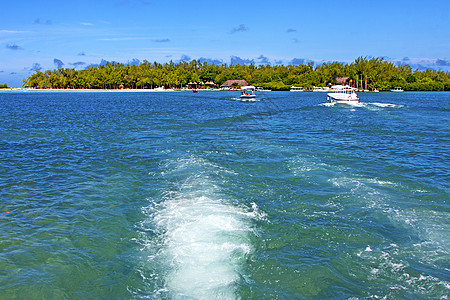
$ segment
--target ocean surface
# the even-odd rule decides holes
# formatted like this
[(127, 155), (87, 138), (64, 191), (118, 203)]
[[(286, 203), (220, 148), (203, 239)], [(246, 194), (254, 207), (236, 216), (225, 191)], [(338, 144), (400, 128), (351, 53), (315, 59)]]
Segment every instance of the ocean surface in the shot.
[(360, 93), (361, 103), (353, 106), (326, 104), (326, 93), (259, 92), (256, 101), (240, 102), (238, 92), (145, 92), (0, 92), (0, 299), (450, 299), (450, 93)]

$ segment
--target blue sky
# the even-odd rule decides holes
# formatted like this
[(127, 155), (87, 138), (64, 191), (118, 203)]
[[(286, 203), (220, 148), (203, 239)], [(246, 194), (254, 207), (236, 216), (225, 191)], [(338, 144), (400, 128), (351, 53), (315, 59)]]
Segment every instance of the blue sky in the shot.
[(36, 69), (46, 70), (60, 67), (82, 69), (91, 64), (98, 64), (103, 60), (125, 63), (144, 60), (161, 62), (200, 59), (218, 63), (295, 64), (311, 61), (318, 63), (336, 61), (350, 63), (360, 56), (383, 57), (396, 63), (408, 63), (414, 68), (431, 68), (450, 71), (450, 5), (447, 0), (411, 1), (396, 0), (362, 1), (283, 1), (233, 1), (223, 1), (99, 0), (58, 1), (6, 0), (2, 2), (0, 24), (0, 82), (16, 87)]

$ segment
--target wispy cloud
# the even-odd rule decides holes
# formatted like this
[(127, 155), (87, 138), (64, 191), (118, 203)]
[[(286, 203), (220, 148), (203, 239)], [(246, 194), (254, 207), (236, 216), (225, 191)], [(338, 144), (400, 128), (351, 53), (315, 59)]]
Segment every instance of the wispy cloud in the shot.
[(159, 43), (165, 43), (170, 42), (170, 39), (166, 38), (162, 39), (155, 39), (152, 41)]
[(70, 65), (72, 65), (77, 68), (80, 68), (84, 66), (85, 64), (86, 66), (86, 62), (82, 62), (80, 61), (78, 62), (70, 63)]
[(290, 28), (286, 30), (286, 33), (293, 33), (298, 31), (295, 29)]
[(88, 22), (81, 22), (80, 24), (84, 26), (92, 26), (95, 24)]
[(191, 57), (187, 55), (185, 55), (183, 54), (180, 59), (180, 61), (190, 61), (191, 59)]
[(235, 34), (235, 33), (248, 31), (248, 29), (244, 24), (240, 24), (238, 27), (233, 28), (230, 32), (231, 34)]
[(15, 44), (9, 44), (5, 46), (7, 47), (5, 48), (12, 50), (23, 50), (23, 48)]
[(256, 62), (252, 59), (244, 59), (240, 57), (236, 56), (231, 56), (231, 65), (246, 65), (251, 64)]
[(441, 59), (437, 59), (436, 61), (436, 65), (441, 66), (450, 66), (450, 62), (449, 60)]
[(270, 65), (270, 62), (268, 58), (262, 55), (261, 55), (257, 58), (259, 61), (259, 63), (266, 65)]
[(48, 20), (44, 21), (39, 18), (37, 18), (36, 20), (35, 18), (34, 24), (45, 25), (52, 25), (52, 21), (50, 20)]
[(29, 33), (29, 31), (23, 31), (7, 30), (0, 30), (0, 34), (12, 34), (25, 33)]
[(135, 58), (133, 58), (130, 62), (129, 60), (127, 64), (131, 66), (132, 65), (136, 65), (137, 67), (140, 63), (140, 60)]
[(86, 69), (90, 67), (97, 67), (106, 65), (106, 64), (109, 62), (104, 59), (101, 59), (100, 63), (98, 64), (91, 64), (86, 67)]
[(395, 64), (401, 65), (405, 65), (405, 64), (409, 65), (413, 69), (417, 69), (423, 71), (427, 69), (431, 69), (449, 71), (450, 69), (450, 60), (445, 59), (427, 58), (409, 58), (411, 57), (398, 58), (382, 57)]
[(81, 52), (76, 55), (80, 56), (86, 56), (85, 52)]
[(122, 41), (139, 40), (146, 40), (149, 38), (137, 37), (116, 37), (112, 38), (102, 38), (98, 40), (105, 41)]
[(289, 64), (294, 65), (300, 65), (305, 64), (306, 60), (302, 58), (293, 58), (289, 63)]
[(206, 62), (211, 65), (211, 64), (218, 65), (222, 65), (223, 63), (223, 61), (221, 60), (211, 58), (207, 58), (201, 57), (198, 59), (201, 63)]
[(34, 63), (30, 69), (32, 71), (42, 70), (42, 66), (38, 63)]
[(53, 62), (58, 69), (62, 68), (64, 65), (64, 63), (60, 60), (56, 58), (54, 58)]

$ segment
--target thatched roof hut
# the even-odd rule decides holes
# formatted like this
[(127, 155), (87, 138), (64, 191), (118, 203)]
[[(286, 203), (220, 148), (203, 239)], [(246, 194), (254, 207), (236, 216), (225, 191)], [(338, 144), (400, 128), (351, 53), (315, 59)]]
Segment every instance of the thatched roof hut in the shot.
[(336, 84), (339, 85), (348, 85), (350, 83), (349, 78), (350, 77), (337, 77), (336, 80)]
[(224, 87), (230, 87), (234, 84), (237, 83), (237, 86), (248, 86), (248, 85), (247, 81), (243, 80), (228, 80), (220, 86), (223, 88)]

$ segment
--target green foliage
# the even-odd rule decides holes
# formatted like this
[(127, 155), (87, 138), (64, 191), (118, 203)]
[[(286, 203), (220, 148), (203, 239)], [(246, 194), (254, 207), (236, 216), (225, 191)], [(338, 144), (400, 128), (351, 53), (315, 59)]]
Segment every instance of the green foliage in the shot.
[(3, 89), (8, 88), (7, 84), (6, 83), (4, 84), (0, 84), (0, 89)]
[(48, 70), (44, 72), (37, 71), (24, 80), (23, 87), (50, 88), (66, 88), (116, 89), (120, 87), (136, 89), (153, 88), (158, 86), (171, 87), (185, 87), (190, 81), (195, 83), (214, 81), (218, 87), (228, 80), (246, 80), (249, 84), (269, 89), (282, 91), (287, 90), (293, 85), (310, 89), (314, 86), (324, 86), (336, 83), (336, 77), (348, 77), (355, 86), (358, 79), (364, 78), (364, 86), (366, 82), (368, 89), (388, 90), (396, 86), (402, 86), (405, 90), (424, 91), (450, 91), (450, 73), (428, 69), (424, 71), (413, 70), (409, 65), (396, 65), (381, 58), (358, 57), (353, 63), (347, 64), (332, 62), (315, 65), (311, 62), (306, 65), (278, 65), (274, 66), (266, 65), (213, 65), (195, 60), (176, 63), (172, 62), (162, 64), (155, 62), (150, 64), (146, 59), (139, 66), (110, 62), (104, 65), (83, 70), (65, 69)]

